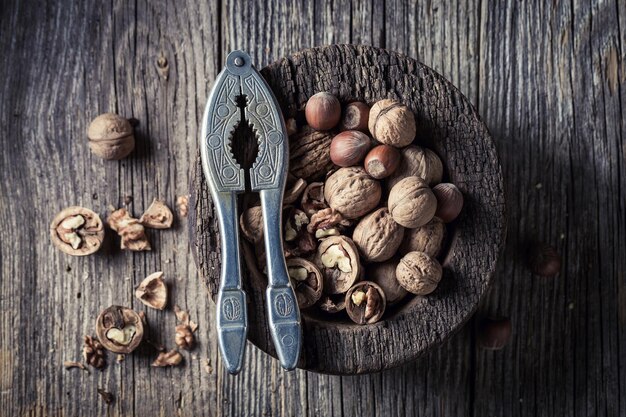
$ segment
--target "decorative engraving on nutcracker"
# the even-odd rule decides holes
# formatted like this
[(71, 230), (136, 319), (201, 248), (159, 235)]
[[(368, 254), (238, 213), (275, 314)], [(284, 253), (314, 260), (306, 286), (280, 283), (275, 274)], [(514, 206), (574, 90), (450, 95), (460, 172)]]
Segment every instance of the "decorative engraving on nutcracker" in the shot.
[(295, 340), (293, 336), (289, 335), (284, 335), (281, 339), (282, 344), (287, 347), (291, 347), (294, 344)]
[(226, 297), (223, 302), (223, 307), (224, 317), (229, 321), (236, 321), (241, 319), (242, 314), (242, 310), (240, 302), (237, 298), (233, 297)]
[(285, 293), (282, 293), (278, 295), (277, 294), (274, 304), (276, 312), (282, 317), (288, 317), (294, 310), (294, 303), (292, 297), (291, 297)]

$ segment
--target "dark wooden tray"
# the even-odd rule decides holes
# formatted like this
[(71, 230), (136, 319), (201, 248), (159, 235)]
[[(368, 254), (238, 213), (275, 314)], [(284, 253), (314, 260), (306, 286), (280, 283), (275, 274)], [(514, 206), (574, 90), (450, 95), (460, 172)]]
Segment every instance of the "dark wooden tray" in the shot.
[[(453, 85), (433, 70), (407, 56), (368, 46), (333, 45), (300, 51), (261, 70), (277, 97), (286, 117), (293, 117), (312, 94), (321, 91), (329, 91), (345, 102), (358, 99), (371, 103), (383, 98), (395, 98), (410, 107), (418, 121), (417, 143), (433, 148), (442, 158), (448, 179), (461, 189), (465, 197), (465, 208), (455, 224), (444, 266), (444, 278), (435, 292), (427, 297), (416, 297), (381, 322), (373, 325), (359, 326), (345, 322), (326, 321), (303, 315), (304, 341), (300, 368), (318, 372), (337, 374), (352, 374), (372, 372), (404, 364), (443, 342), (470, 318), (490, 284), (497, 259), (505, 238), (505, 205), (502, 174), (495, 146), (487, 129), (470, 103)], [(213, 298), (217, 295), (220, 267), (220, 247), (216, 215), (202, 171), (199, 154), (192, 175), (190, 207), (190, 241), (199, 272), (204, 279)], [(258, 280), (250, 279), (244, 264), (244, 284), (249, 297), (249, 340), (268, 354), (276, 356), (268, 330), (264, 302), (264, 289)]]

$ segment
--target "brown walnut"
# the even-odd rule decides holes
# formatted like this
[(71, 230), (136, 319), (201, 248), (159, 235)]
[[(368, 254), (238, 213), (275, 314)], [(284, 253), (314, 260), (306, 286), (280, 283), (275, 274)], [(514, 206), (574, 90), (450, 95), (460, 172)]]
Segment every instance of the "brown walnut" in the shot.
[(354, 219), (365, 215), (377, 206), (382, 195), (380, 183), (368, 175), (362, 167), (346, 167), (338, 170), (328, 177), (325, 183), (324, 190), (324, 196), (329, 206), (339, 212), (347, 219)]
[(135, 296), (144, 304), (152, 308), (163, 310), (167, 303), (167, 294), (168, 296), (167, 287), (162, 278), (164, 274), (161, 270), (152, 274), (147, 277), (140, 283), (135, 292)]
[(385, 294), (382, 288), (376, 284), (370, 281), (363, 281), (354, 285), (346, 294), (345, 301), (347, 313), (351, 320), (358, 324), (371, 324), (380, 320), (384, 313), (386, 306), (386, 299)]
[(404, 254), (415, 251), (423, 252), (432, 257), (437, 257), (441, 253), (446, 233), (445, 225), (442, 220), (435, 216), (430, 222), (420, 227), (412, 229), (406, 229), (403, 242), (400, 248), (400, 254)]
[(408, 228), (414, 228), (422, 226), (431, 221), (437, 209), (437, 199), (428, 185), (419, 177), (408, 177), (398, 182), (391, 190), (389, 194), (388, 203), (389, 210), (394, 220), (401, 225)]
[(369, 266), (367, 272), (367, 279), (379, 285), (382, 289), (386, 297), (387, 305), (391, 306), (399, 302), (407, 295), (407, 291), (402, 287), (396, 278), (396, 269), (398, 264), (398, 260), (394, 258), (394, 259), (381, 263), (376, 263)]
[(428, 185), (433, 186), (441, 182), (443, 174), (443, 166), (441, 160), (436, 153), (429, 149), (420, 147), (415, 145), (411, 145), (401, 150), (401, 156), (400, 163), (397, 169), (387, 180), (387, 188), (390, 189), (401, 180), (410, 176), (416, 176), (422, 178)]
[(50, 225), (50, 233), (53, 244), (62, 251), (70, 255), (79, 256), (83, 256), (91, 254), (95, 252), (100, 248), (105, 236), (104, 227), (100, 217), (93, 211), (82, 207), (72, 206), (63, 210), (55, 216)]
[(116, 160), (123, 159), (131, 153), (135, 145), (135, 141), (132, 126), (128, 120), (116, 114), (110, 113), (105, 113), (95, 118), (88, 127), (87, 135), (89, 140), (89, 146), (94, 154), (104, 159), (111, 160)]
[(296, 295), (299, 307), (303, 309), (315, 305), (322, 296), (323, 286), (323, 281), (322, 274), (317, 266), (313, 263), (305, 259), (299, 258), (291, 258), (286, 261), (289, 275), (291, 279)]
[(353, 233), (353, 239), (355, 244), (363, 258), (367, 262), (382, 262), (391, 258), (396, 252), (402, 241), (404, 234), (404, 228), (394, 221), (387, 208), (383, 207), (364, 217), (357, 225)]
[(331, 236), (321, 241), (317, 251), (314, 262), (319, 268), (324, 278), (323, 289), (328, 294), (337, 294), (346, 292), (361, 276), (362, 269), (358, 252), (356, 247), (350, 238), (343, 236)]
[(442, 268), (438, 261), (422, 252), (408, 252), (400, 261), (396, 269), (396, 277), (401, 286), (408, 291), (417, 295), (426, 295), (432, 293), (436, 288), (442, 277)]
[(173, 213), (163, 200), (154, 199), (151, 204), (141, 217), (139, 221), (143, 226), (155, 229), (166, 229), (171, 227), (173, 222)]
[(151, 245), (146, 236), (144, 226), (140, 223), (138, 219), (132, 217), (124, 207), (111, 213), (107, 220), (111, 229), (117, 232), (121, 239), (121, 249), (128, 249), (134, 251), (140, 251), (151, 250)]
[(96, 321), (96, 334), (101, 344), (108, 350), (112, 352), (125, 354), (130, 353), (138, 347), (142, 340), (144, 332), (143, 323), (139, 314), (128, 308), (114, 305), (101, 312)]
[(397, 101), (390, 99), (385, 99), (377, 102), (371, 107), (368, 124), (370, 132), (375, 139), (382, 143), (400, 148), (408, 145), (414, 140), (416, 133), (415, 117), (411, 110), (406, 106)]
[(308, 182), (322, 178), (333, 166), (330, 156), (330, 146), (332, 139), (332, 134), (322, 131), (315, 131), (309, 127), (305, 126), (302, 131), (290, 137), (290, 156), (289, 169), (291, 174)]
[(240, 229), (243, 235), (249, 242), (254, 243), (260, 242), (263, 238), (263, 223), (262, 210), (261, 206), (253, 206), (243, 212), (240, 217)]

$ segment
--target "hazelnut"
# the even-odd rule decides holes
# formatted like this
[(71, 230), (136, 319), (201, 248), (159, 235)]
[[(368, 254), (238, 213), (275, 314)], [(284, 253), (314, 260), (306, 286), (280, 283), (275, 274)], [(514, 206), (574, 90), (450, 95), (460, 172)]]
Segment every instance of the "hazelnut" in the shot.
[(545, 277), (552, 277), (558, 274), (561, 268), (561, 258), (557, 251), (552, 247), (544, 243), (534, 243), (528, 252), (528, 263), (533, 274)]
[(290, 157), (289, 167), (290, 173), (297, 178), (301, 178), (308, 182), (323, 178), (326, 173), (333, 168), (333, 164), (330, 158), (330, 145), (333, 137), (331, 133), (312, 130), (310, 127), (306, 126), (300, 132), (289, 137), (289, 159)]
[(394, 220), (401, 225), (408, 228), (414, 228), (422, 226), (429, 222), (433, 217), (437, 209), (437, 200), (433, 192), (421, 178), (414, 176), (399, 181), (391, 190), (389, 194), (388, 203), (389, 210)]
[(323, 285), (324, 291), (328, 294), (337, 294), (346, 292), (360, 277), (361, 273), (361, 266), (358, 252), (356, 247), (352, 240), (344, 236), (332, 236), (322, 240), (318, 248), (314, 262), (319, 268), (324, 280)]
[(414, 140), (416, 133), (415, 117), (411, 110), (406, 106), (397, 101), (390, 99), (385, 99), (377, 102), (373, 105), (370, 111), (368, 124), (370, 132), (375, 139), (382, 143), (400, 148), (408, 145)]
[(439, 157), (434, 152), (429, 149), (411, 145), (401, 150), (401, 160), (397, 170), (387, 179), (387, 186), (389, 190), (398, 182), (403, 179), (410, 176), (418, 176), (431, 186), (433, 186), (441, 182), (443, 174), (443, 165)]
[(321, 311), (331, 314), (342, 312), (346, 307), (344, 294), (338, 294), (334, 295), (323, 295), (318, 305)]
[(394, 221), (387, 208), (383, 207), (365, 216), (357, 225), (353, 233), (353, 239), (356, 246), (366, 262), (382, 262), (391, 258), (396, 252), (402, 241), (404, 233), (404, 228)]
[(365, 134), (359, 131), (353, 130), (341, 132), (332, 139), (330, 150), (330, 157), (333, 163), (341, 167), (346, 167), (355, 165), (361, 162), (370, 149), (371, 139)]
[(55, 216), (50, 225), (50, 234), (53, 244), (62, 251), (67, 254), (77, 256), (83, 256), (91, 254), (99, 250), (101, 246), (105, 236), (103, 223), (98, 215), (91, 210), (82, 207), (72, 206), (63, 210)]
[(94, 154), (106, 160), (118, 160), (124, 158), (130, 154), (134, 148), (135, 142), (133, 132), (133, 128), (128, 120), (116, 114), (110, 113), (104, 113), (95, 118), (88, 127), (87, 135), (89, 140), (89, 146)]
[(167, 303), (167, 294), (168, 296), (167, 287), (162, 278), (164, 273), (160, 271), (152, 274), (147, 277), (140, 283), (135, 292), (135, 296), (146, 306), (160, 310), (164, 309)]
[(367, 155), (364, 162), (364, 168), (369, 175), (376, 179), (382, 179), (387, 177), (395, 171), (399, 165), (401, 156), (399, 151), (394, 147), (387, 145), (380, 145), (373, 148)]
[(286, 261), (288, 272), (294, 288), (299, 307), (302, 309), (310, 307), (316, 304), (322, 296), (323, 284), (323, 279), (322, 274), (317, 266), (313, 263), (305, 259), (299, 258), (291, 258)]
[(166, 352), (160, 352), (159, 354), (151, 366), (154, 367), (162, 367), (175, 366), (181, 363), (183, 358), (182, 356), (176, 349)]
[(354, 219), (362, 216), (369, 212), (378, 205), (382, 193), (380, 183), (368, 175), (362, 167), (347, 167), (341, 168), (327, 178), (324, 188), (324, 197), (330, 207), (336, 210), (348, 219)]
[(173, 222), (173, 213), (163, 200), (154, 199), (151, 204), (138, 221), (144, 226), (155, 229), (166, 229), (171, 227)]
[(301, 206), (303, 210), (307, 215), (311, 216), (320, 210), (324, 209), (328, 207), (324, 199), (324, 183), (320, 182), (315, 182), (308, 185), (304, 191), (301, 200)]
[(283, 205), (293, 204), (299, 199), (301, 195), (307, 187), (307, 182), (302, 179), (296, 179), (290, 184), (288, 183), (283, 199)]
[(101, 344), (108, 350), (112, 352), (125, 354), (130, 353), (141, 343), (143, 336), (143, 323), (140, 316), (134, 311), (128, 308), (114, 305), (101, 312), (96, 321), (96, 334)]
[(442, 268), (437, 260), (422, 252), (408, 252), (400, 261), (396, 269), (396, 278), (402, 287), (413, 294), (420, 295), (425, 295), (429, 294), (435, 290), (442, 276)]
[(400, 248), (400, 253), (403, 254), (414, 251), (423, 252), (432, 257), (438, 257), (442, 249), (446, 233), (445, 225), (439, 217), (434, 217), (431, 221), (420, 227), (412, 229), (406, 229), (403, 242)]
[(144, 225), (140, 224), (138, 219), (132, 217), (124, 207), (111, 213), (107, 220), (111, 229), (117, 232), (121, 239), (121, 249), (128, 249), (134, 251), (140, 251), (151, 250), (150, 244), (145, 233)]
[(240, 229), (243, 235), (249, 242), (254, 243), (260, 242), (263, 238), (263, 223), (262, 210), (261, 206), (253, 206), (243, 212), (240, 217)]
[(507, 343), (510, 338), (512, 330), (511, 321), (507, 318), (485, 318), (478, 324), (478, 334), (477, 336), (480, 346), (489, 350), (501, 350)]
[(380, 320), (384, 313), (386, 306), (386, 301), (385, 294), (382, 288), (376, 284), (370, 281), (363, 281), (354, 285), (346, 294), (345, 301), (347, 313), (351, 320), (358, 324), (371, 324)]
[(356, 130), (364, 132), (368, 132), (368, 124), (370, 108), (366, 103), (360, 102), (354, 102), (348, 104), (344, 109), (342, 118), (340, 122), (339, 128), (341, 131)]
[(408, 292), (401, 286), (396, 278), (396, 269), (399, 261), (395, 259), (380, 263), (372, 264), (368, 269), (366, 278), (380, 286), (384, 292), (387, 303), (390, 306), (395, 304), (402, 300), (406, 296)]
[(308, 99), (305, 108), (305, 114), (306, 120), (309, 126), (316, 130), (329, 130), (335, 127), (338, 123), (341, 117), (341, 106), (339, 100), (333, 95), (327, 92), (319, 92)]
[(459, 189), (454, 184), (446, 183), (440, 183), (432, 189), (437, 201), (437, 209), (435, 215), (441, 219), (446, 223), (450, 223), (457, 218), (461, 211), (463, 206), (463, 196)]

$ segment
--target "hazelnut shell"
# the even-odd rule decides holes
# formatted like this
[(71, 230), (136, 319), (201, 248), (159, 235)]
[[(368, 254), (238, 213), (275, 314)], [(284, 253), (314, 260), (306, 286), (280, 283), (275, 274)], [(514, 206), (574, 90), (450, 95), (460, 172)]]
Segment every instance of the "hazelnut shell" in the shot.
[(341, 106), (339, 100), (333, 95), (327, 92), (319, 92), (310, 97), (307, 102), (305, 108), (305, 115), (308, 125), (317, 130), (329, 130), (333, 128), (339, 123), (341, 116)]
[(422, 226), (429, 222), (433, 217), (437, 209), (437, 200), (431, 189), (421, 178), (413, 176), (414, 177), (408, 177), (398, 182), (391, 190), (389, 194), (388, 203), (389, 210), (394, 220), (401, 225), (408, 228), (414, 228)]
[(114, 113), (104, 113), (95, 118), (88, 127), (87, 134), (89, 141), (89, 146), (94, 154), (106, 160), (117, 160), (122, 159), (129, 155), (133, 150), (135, 145), (135, 140), (132, 126), (128, 120)]
[(333, 163), (341, 167), (348, 167), (360, 163), (368, 152), (371, 144), (371, 139), (365, 134), (359, 131), (353, 130), (341, 132), (332, 139), (330, 150), (330, 157)]
[(356, 130), (364, 132), (368, 132), (368, 125), (370, 108), (366, 103), (360, 102), (353, 102), (346, 105), (339, 127), (339, 129), (343, 131), (350, 130)]
[(388, 209), (383, 207), (365, 216), (356, 226), (353, 233), (353, 240), (363, 258), (367, 262), (382, 262), (391, 258), (396, 252), (402, 241), (404, 233), (404, 228), (394, 221)]
[(375, 147), (367, 153), (364, 163), (364, 168), (369, 175), (376, 179), (382, 179), (387, 177), (393, 173), (398, 168), (401, 157), (400, 152), (394, 147), (387, 145), (380, 145)]
[(481, 347), (488, 350), (499, 350), (505, 347), (509, 340), (512, 332), (512, 328), (511, 321), (507, 318), (485, 318), (479, 323), (477, 339)]
[(446, 223), (449, 223), (455, 220), (461, 212), (464, 202), (463, 195), (460, 191), (454, 184), (446, 183), (440, 183), (432, 189), (437, 201), (437, 208), (435, 215), (441, 219)]

